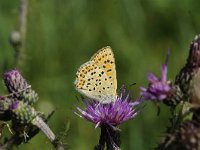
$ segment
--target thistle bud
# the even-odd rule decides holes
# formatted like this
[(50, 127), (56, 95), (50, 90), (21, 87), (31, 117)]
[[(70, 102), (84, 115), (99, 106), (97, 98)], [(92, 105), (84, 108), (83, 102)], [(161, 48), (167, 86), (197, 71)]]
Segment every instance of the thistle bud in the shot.
[(183, 123), (179, 126), (179, 127), (175, 132), (170, 134), (167, 136), (162, 144), (160, 144), (158, 148), (155, 149), (157, 150), (164, 150), (162, 149), (169, 150), (199, 150), (200, 148), (200, 126), (198, 122), (194, 121), (187, 121)]
[(4, 81), (7, 88), (10, 93), (12, 94), (13, 98), (20, 100), (22, 100), (27, 103), (30, 104), (34, 103), (38, 100), (38, 96), (36, 92), (35, 91), (31, 89), (31, 85), (29, 85), (25, 79), (22, 76), (18, 70), (14, 69), (14, 70), (9, 71), (4, 74)]
[(17, 31), (12, 31), (9, 38), (9, 41), (11, 44), (12, 45), (15, 47), (21, 45), (21, 36), (19, 32)]

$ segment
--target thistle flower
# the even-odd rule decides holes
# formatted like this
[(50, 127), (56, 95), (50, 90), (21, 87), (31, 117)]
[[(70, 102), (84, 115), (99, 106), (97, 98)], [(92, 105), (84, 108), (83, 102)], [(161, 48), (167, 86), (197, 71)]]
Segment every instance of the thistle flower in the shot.
[(87, 120), (96, 124), (96, 127), (103, 125), (116, 126), (135, 117), (138, 113), (138, 111), (136, 111), (136, 106), (140, 104), (140, 102), (138, 101), (132, 102), (131, 99), (130, 94), (128, 94), (126, 95), (125, 91), (124, 87), (123, 89), (120, 96), (117, 97), (115, 102), (107, 103), (108, 104), (103, 104), (99, 102), (95, 101), (85, 102), (86, 106), (85, 110), (80, 108), (81, 107), (77, 107), (77, 110), (80, 112), (75, 114), (77, 114), (81, 117), (87, 119)]
[(49, 127), (43, 120), (39, 115), (32, 105), (34, 103), (38, 100), (38, 96), (36, 92), (35, 91), (31, 89), (31, 87), (22, 76), (18, 70), (14, 69), (14, 70), (9, 71), (4, 74), (4, 81), (7, 88), (10, 94), (6, 96), (1, 96), (0, 99), (0, 111), (8, 111), (10, 116), (9, 117), (12, 122), (13, 130), (19, 134), (20, 134), (21, 130), (23, 132), (27, 129), (32, 130), (33, 126), (37, 126), (40, 130), (44, 132), (44, 134), (48, 137), (51, 142), (55, 142), (56, 138), (54, 134)]
[(162, 101), (162, 100), (166, 99), (172, 88), (171, 83), (168, 79), (167, 81), (167, 67), (169, 54), (169, 50), (168, 52), (165, 64), (162, 65), (161, 72), (161, 76), (160, 78), (155, 76), (153, 73), (149, 73), (148, 76), (149, 83), (147, 88), (141, 87), (141, 93), (140, 93), (144, 98), (145, 99), (154, 100), (158, 100)]
[(184, 101), (190, 102), (192, 105), (192, 107), (199, 107), (200, 105), (199, 88), (200, 82), (200, 35), (196, 35), (192, 42), (191, 42), (189, 50), (189, 55), (186, 63), (177, 75), (176, 77), (175, 84), (179, 85), (179, 86), (181, 90), (184, 95)]
[(84, 118), (89, 121), (96, 124), (95, 128), (100, 127), (101, 129), (101, 133), (98, 146), (97, 144), (94, 149), (97, 150), (104, 149), (104, 148), (106, 144), (107, 149), (120, 149), (121, 142), (120, 139), (120, 131), (116, 126), (135, 117), (138, 113), (137, 109), (136, 111), (136, 106), (137, 106), (143, 101), (138, 101), (132, 102), (131, 99), (130, 94), (126, 94), (126, 92), (125, 87), (122, 87), (120, 96), (116, 97), (116, 101), (108, 103), (103, 103), (95, 101), (90, 101), (88, 102), (83, 99), (85, 103), (86, 107), (85, 109), (81, 109), (80, 107), (76, 107), (79, 113), (75, 113), (78, 115), (83, 118)]
[(22, 76), (18, 70), (14, 69), (9, 71), (5, 73), (4, 74), (4, 81), (7, 88), (10, 94), (11, 93), (14, 99), (22, 100), (27, 103), (31, 104), (36, 102), (38, 100), (38, 96), (36, 92), (35, 91), (31, 89), (31, 84), (30, 86)]
[(29, 85), (28, 84), (24, 78), (23, 78), (18, 70), (14, 69), (12, 70), (11, 70), (7, 72), (4, 73), (4, 81), (7, 88), (10, 93), (11, 93), (20, 92), (18, 91), (25, 89), (23, 88), (28, 88)]

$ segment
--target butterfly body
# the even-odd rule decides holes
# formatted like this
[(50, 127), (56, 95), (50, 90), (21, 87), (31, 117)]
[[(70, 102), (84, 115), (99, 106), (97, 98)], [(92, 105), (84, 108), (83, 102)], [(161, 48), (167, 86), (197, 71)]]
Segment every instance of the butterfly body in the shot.
[(78, 91), (82, 94), (86, 96), (91, 99), (104, 103), (114, 102), (117, 96), (116, 89), (117, 91), (117, 85), (116, 72), (114, 55), (112, 51), (111, 47), (108, 46), (101, 49), (94, 54), (89, 61), (80, 66), (76, 74), (75, 86)]

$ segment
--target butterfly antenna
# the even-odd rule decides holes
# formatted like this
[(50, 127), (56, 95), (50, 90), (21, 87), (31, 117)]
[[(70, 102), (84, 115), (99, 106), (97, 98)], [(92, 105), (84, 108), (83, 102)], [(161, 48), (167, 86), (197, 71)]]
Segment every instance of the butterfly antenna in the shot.
[(136, 85), (136, 83), (133, 83), (129, 85), (130, 87), (134, 85)]

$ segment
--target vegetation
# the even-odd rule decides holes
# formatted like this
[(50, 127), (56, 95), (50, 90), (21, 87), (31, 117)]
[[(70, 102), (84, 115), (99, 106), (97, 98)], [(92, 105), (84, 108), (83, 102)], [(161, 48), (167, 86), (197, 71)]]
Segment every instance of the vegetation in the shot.
[[(47, 115), (55, 110), (54, 115), (49, 119), (48, 124), (55, 134), (59, 135), (68, 148), (72, 150), (84, 150), (93, 149), (94, 145), (98, 142), (98, 137), (100, 130), (94, 128), (94, 124), (88, 122), (76, 116), (74, 113), (75, 106), (78, 102), (76, 96), (80, 94), (75, 90), (73, 84), (78, 67), (85, 62), (99, 49), (108, 45), (112, 47), (115, 55), (117, 71), (118, 88), (124, 84), (129, 85), (135, 83), (137, 84), (129, 87), (133, 92), (135, 98), (139, 97), (139, 87), (147, 85), (146, 75), (150, 71), (160, 74), (160, 64), (164, 63), (168, 48), (170, 49), (170, 57), (168, 67), (170, 79), (174, 79), (176, 75), (184, 64), (189, 51), (189, 44), (195, 35), (199, 32), (200, 20), (199, 15), (200, 11), (198, 5), (200, 2), (196, 0), (161, 1), (157, 0), (152, 1), (136, 0), (124, 0), (120, 1), (112, 0), (108, 1), (104, 0), (100, 1), (82, 0), (45, 0), (41, 1), (35, 0), (28, 0), (28, 7), (26, 31), (23, 48), (23, 56), (19, 58), (21, 62), (17, 61), (18, 49), (9, 43), (8, 39), (13, 31), (20, 31), (21, 25), (19, 21), (20, 12), (19, 9), (21, 2), (5, 0), (0, 2), (0, 75), (9, 70), (15, 68), (19, 69), (23, 75), (40, 97), (39, 101), (35, 104), (35, 108), (39, 111), (43, 112)], [(157, 115), (157, 107), (152, 103), (148, 103), (140, 114), (135, 119), (121, 125), (121, 131), (122, 149), (127, 150), (144, 150), (154, 148), (165, 131), (166, 127), (169, 123), (168, 116), (171, 112), (165, 105), (161, 105), (161, 111), (159, 117)], [(43, 134), (38, 134), (26, 144), (21, 144), (18, 148), (22, 150), (43, 149), (51, 149), (52, 145)], [(7, 92), (5, 87), (2, 83), (0, 89), (2, 96)]]

